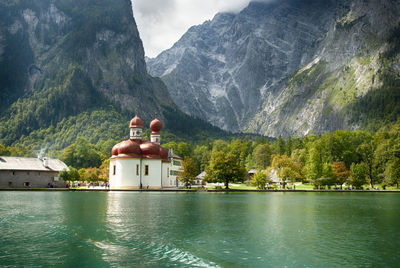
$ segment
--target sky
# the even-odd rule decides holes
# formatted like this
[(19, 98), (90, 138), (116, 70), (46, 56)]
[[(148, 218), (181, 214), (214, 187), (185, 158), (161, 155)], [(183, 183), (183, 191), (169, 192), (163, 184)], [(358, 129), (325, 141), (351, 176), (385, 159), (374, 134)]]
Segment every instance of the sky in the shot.
[(202, 24), (204, 21), (212, 19), (217, 12), (238, 12), (248, 5), (251, 0), (131, 0), (134, 15), (145, 50), (145, 55), (151, 58), (155, 57), (164, 50), (169, 48), (192, 26)]

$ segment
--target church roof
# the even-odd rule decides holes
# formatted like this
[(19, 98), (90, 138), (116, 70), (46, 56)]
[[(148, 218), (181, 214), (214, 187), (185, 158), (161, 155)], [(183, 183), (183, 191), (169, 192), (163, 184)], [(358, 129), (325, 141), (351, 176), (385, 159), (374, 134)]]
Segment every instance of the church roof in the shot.
[(53, 159), (49, 158), (45, 159), (34, 158), (16, 157), (0, 156), (0, 170), (13, 170), (36, 171), (56, 171), (58, 172), (64, 169), (68, 170), (68, 166), (65, 163), (58, 159)]

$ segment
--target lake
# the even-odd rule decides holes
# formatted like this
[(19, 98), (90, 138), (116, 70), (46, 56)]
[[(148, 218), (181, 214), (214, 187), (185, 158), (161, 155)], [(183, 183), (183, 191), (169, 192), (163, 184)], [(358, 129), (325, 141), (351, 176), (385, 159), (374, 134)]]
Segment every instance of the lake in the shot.
[(55, 265), (73, 267), (85, 266), (98, 267), (168, 266), (271, 267), (398, 267), (400, 260), (400, 194), (391, 193), (195, 193), (161, 192), (19, 192), (8, 191), (0, 193), (0, 266), (46, 266)]

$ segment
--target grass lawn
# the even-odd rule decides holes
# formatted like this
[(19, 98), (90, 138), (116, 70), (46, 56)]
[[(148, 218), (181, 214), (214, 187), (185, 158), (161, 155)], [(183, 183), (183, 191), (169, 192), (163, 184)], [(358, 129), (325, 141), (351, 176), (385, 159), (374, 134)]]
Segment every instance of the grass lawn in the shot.
[[(314, 190), (314, 185), (310, 183), (301, 183), (297, 182), (296, 184), (295, 182), (295, 190)], [(255, 190), (258, 189), (254, 186), (249, 186), (245, 184), (230, 184), (229, 188), (231, 189), (250, 190)], [(386, 190), (396, 191), (400, 191), (400, 188), (397, 188), (393, 186), (386, 186)], [(221, 186), (218, 188), (216, 186), (212, 185), (213, 186), (205, 186), (205, 188), (210, 189), (224, 189), (225, 187), (226, 186)], [(374, 187), (379, 187), (379, 190), (383, 190), (382, 186), (379, 184), (374, 185)], [(291, 188), (293, 191), (293, 184), (289, 183), (286, 186)], [(364, 185), (363, 189), (365, 190), (370, 187), (368, 185)], [(279, 189), (278, 185), (275, 189)], [(334, 186), (330, 188), (333, 190)], [(343, 190), (345, 190), (345, 187), (343, 187)], [(340, 187), (337, 188), (340, 189)]]

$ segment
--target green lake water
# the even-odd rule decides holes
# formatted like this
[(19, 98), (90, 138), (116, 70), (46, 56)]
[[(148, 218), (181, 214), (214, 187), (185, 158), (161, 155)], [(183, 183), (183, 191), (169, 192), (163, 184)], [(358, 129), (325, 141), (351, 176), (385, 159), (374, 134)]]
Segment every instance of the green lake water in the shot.
[(212, 266), (227, 267), (400, 267), (400, 194), (346, 193), (187, 193), (165, 192), (13, 192), (0, 192), (0, 266), (49, 266), (84, 267), (134, 267), (141, 266), (164, 267)]

